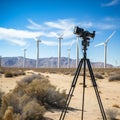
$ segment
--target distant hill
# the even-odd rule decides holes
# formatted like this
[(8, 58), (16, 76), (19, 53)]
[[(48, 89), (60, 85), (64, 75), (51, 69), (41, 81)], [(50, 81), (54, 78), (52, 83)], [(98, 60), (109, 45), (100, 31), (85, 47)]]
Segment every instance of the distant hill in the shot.
[[(23, 57), (3, 57), (1, 61), (1, 65), (4, 67), (23, 67)], [(58, 61), (57, 57), (52, 57), (48, 58), (40, 58), (39, 61), (39, 68), (57, 68), (57, 65)], [(26, 58), (25, 63), (25, 67), (28, 68), (35, 68), (36, 64), (36, 60), (34, 59), (32, 59)], [(62, 57), (61, 60), (61, 67), (63, 68), (67, 68), (68, 66), (68, 58), (66, 57)], [(102, 62), (91, 62), (92, 66), (92, 67), (97, 68), (102, 68), (104, 67), (104, 63)], [(74, 59), (70, 59), (70, 67), (72, 68), (76, 67), (76, 60)], [(114, 67), (113, 65), (109, 64), (107, 64), (107, 67), (110, 68)]]

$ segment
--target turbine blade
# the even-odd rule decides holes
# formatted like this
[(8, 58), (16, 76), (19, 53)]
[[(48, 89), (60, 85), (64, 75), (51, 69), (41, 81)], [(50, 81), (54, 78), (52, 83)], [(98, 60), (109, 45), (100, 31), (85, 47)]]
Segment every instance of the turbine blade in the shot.
[(34, 39), (35, 41), (40, 40), (41, 36), (41, 35), (34, 37)]
[(60, 37), (63, 37), (64, 33), (61, 33)]
[(117, 31), (115, 31), (106, 39), (105, 43), (109, 43), (108, 42), (115, 33)]
[(60, 38), (62, 38), (64, 34), (63, 32), (61, 33), (57, 33), (56, 36), (58, 38), (62, 37)]
[(100, 43), (100, 44), (95, 45), (95, 47), (99, 46), (104, 45), (104, 43)]

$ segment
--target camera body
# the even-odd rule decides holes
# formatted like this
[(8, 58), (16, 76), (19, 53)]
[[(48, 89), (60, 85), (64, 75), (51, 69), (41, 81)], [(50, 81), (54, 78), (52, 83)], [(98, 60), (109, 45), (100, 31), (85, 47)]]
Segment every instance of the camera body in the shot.
[(84, 39), (87, 38), (94, 38), (95, 36), (95, 31), (93, 31), (93, 33), (88, 32), (90, 31), (84, 31), (84, 29), (80, 28), (77, 26), (75, 26), (74, 29), (73, 33), (76, 34)]

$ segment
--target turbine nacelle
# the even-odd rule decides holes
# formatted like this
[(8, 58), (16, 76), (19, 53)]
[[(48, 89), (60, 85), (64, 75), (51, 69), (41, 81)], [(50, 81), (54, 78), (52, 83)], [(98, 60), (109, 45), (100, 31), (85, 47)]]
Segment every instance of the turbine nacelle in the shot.
[(59, 39), (63, 39), (63, 37), (64, 33), (59, 34), (58, 32), (56, 35), (56, 37)]

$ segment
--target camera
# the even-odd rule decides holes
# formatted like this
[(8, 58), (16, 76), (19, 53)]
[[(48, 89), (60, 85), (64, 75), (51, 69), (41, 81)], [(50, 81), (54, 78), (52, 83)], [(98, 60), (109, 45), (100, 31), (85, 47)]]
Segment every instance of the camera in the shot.
[(95, 36), (95, 31), (93, 31), (93, 33), (88, 32), (90, 31), (84, 31), (84, 29), (80, 28), (77, 26), (75, 26), (74, 29), (73, 33), (76, 34), (84, 39), (87, 38), (94, 38)]

